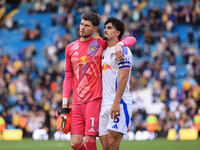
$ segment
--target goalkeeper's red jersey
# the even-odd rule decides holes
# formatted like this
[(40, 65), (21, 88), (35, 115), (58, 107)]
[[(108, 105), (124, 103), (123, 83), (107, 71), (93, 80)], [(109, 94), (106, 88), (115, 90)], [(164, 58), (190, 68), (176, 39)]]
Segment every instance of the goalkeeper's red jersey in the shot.
[[(107, 45), (107, 41), (103, 40), (104, 39), (98, 38), (92, 37), (92, 38), (86, 41), (80, 41), (80, 39), (70, 44), (66, 47), (65, 54), (65, 76), (63, 88), (63, 97), (69, 98), (72, 86), (73, 86), (73, 104), (80, 104), (97, 99), (101, 98), (102, 96), (102, 82), (101, 61), (102, 53), (104, 49), (106, 49)], [(133, 45), (136, 41), (134, 37), (128, 37), (123, 40), (123, 44), (124, 43), (128, 46), (129, 46)], [(128, 44), (125, 43), (128, 42)]]
[(103, 50), (107, 47), (107, 43), (104, 39), (98, 38), (92, 37), (92, 38), (86, 41), (80, 41), (80, 39), (70, 44), (66, 47), (65, 56), (65, 77), (63, 91), (63, 97), (69, 97), (69, 96), (71, 89), (72, 82), (73, 84), (73, 104), (79, 104), (96, 99), (97, 98), (101, 98), (102, 96), (102, 84), (101, 63), (101, 58)]

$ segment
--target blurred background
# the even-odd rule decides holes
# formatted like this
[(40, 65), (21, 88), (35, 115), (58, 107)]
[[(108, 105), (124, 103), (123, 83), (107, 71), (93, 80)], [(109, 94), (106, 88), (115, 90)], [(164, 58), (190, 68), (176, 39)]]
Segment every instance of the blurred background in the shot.
[[(131, 90), (133, 101), (133, 111), (129, 131), (136, 133), (138, 131), (154, 131), (158, 137), (166, 137), (169, 130), (174, 127), (177, 131), (182, 128), (196, 128), (200, 130), (200, 54), (200, 0), (150, 0), (146, 1), (138, 0), (6, 0), (0, 0), (0, 133), (5, 129), (22, 129), (23, 133), (23, 137), (31, 137), (34, 131), (38, 129), (45, 129), (51, 139), (57, 128), (55, 111), (61, 108), (62, 102), (62, 90), (64, 75), (64, 65), (65, 47), (71, 42), (79, 38), (79, 26), (81, 14), (90, 11), (100, 14), (102, 19), (99, 29), (94, 35), (96, 37), (101, 37), (103, 32), (105, 19), (110, 16), (113, 16), (124, 21), (126, 25), (124, 36), (134, 36), (137, 40), (136, 44), (130, 48), (133, 55), (133, 64), (131, 72)], [(69, 106), (73, 100), (71, 94)]]

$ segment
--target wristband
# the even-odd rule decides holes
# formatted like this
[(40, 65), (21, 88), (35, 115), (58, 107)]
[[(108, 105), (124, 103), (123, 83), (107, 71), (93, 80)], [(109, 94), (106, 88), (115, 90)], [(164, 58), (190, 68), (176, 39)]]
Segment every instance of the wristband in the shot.
[(122, 46), (124, 46), (124, 43), (122, 42), (117, 42)]
[(62, 104), (67, 104), (68, 102), (68, 98), (64, 97), (63, 96)]

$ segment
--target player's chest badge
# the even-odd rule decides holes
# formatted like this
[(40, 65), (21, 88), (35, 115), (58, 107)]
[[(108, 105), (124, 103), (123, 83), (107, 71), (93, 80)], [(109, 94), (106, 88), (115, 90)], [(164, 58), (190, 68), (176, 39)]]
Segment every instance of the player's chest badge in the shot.
[(112, 59), (114, 55), (114, 53), (111, 53), (110, 55), (110, 59)]
[(92, 45), (88, 48), (92, 51), (96, 50), (95, 49), (95, 46), (93, 45)]

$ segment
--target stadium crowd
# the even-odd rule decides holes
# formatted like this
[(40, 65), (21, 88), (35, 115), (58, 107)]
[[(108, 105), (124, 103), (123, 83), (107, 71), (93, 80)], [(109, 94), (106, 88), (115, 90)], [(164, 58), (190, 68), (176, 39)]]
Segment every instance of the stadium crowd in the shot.
[[(131, 83), (131, 93), (132, 91), (134, 109), (130, 129), (131, 131), (146, 130), (146, 119), (148, 115), (143, 104), (143, 100), (138, 95), (138, 91), (148, 87), (152, 89), (151, 103), (163, 102), (165, 106), (160, 113), (156, 115), (158, 119), (158, 124), (157, 131), (166, 131), (179, 125), (183, 128), (194, 128), (193, 118), (196, 114), (200, 114), (200, 59), (199, 51), (200, 47), (200, 33), (198, 39), (195, 39), (194, 32), (198, 32), (200, 20), (200, 0), (193, 0), (189, 3), (182, 3), (167, 1), (165, 6), (149, 6), (147, 16), (137, 9), (142, 2), (138, 0), (134, 0), (130, 3), (123, 2), (121, 6), (118, 0), (115, 0), (111, 3), (103, 0), (100, 2), (106, 6), (102, 15), (102, 22), (110, 15), (113, 4), (117, 18), (122, 19), (126, 24), (125, 36), (131, 35), (137, 38), (144, 38), (144, 45), (137, 44), (131, 47), (133, 55), (133, 61)], [(59, 59), (58, 53), (64, 54), (65, 48), (73, 39), (72, 37), (78, 38), (78, 28), (75, 36), (70, 34), (70, 29), (76, 24), (74, 15), (89, 11), (97, 12), (97, 4), (95, 0), (79, 0), (75, 1), (71, 0), (60, 0), (58, 7), (55, 0), (49, 1), (38, 1), (31, 0), (35, 3), (33, 9), (29, 8), (26, 13), (41, 15), (39, 13), (52, 12), (52, 26), (61, 26), (66, 28), (66, 32), (62, 37), (55, 33), (54, 37), (54, 43), (50, 46), (44, 45), (45, 57), (49, 61), (46, 70), (39, 70), (32, 55), (37, 55), (34, 44), (31, 44), (21, 49), (18, 54), (12, 55), (0, 54), (0, 114), (6, 122), (8, 129), (22, 128), (25, 135), (32, 132), (36, 129), (43, 128), (50, 132), (56, 131), (56, 120), (55, 111), (61, 107), (62, 99), (62, 90), (64, 74), (64, 61)], [(192, 44), (194, 41), (198, 41), (198, 49), (183, 42), (180, 33), (171, 34), (167, 37), (164, 32), (169, 31), (173, 31), (180, 25), (189, 25), (193, 25), (188, 30), (188, 37), (187, 41)], [(185, 68), (185, 73), (178, 75), (176, 73), (179, 67)], [(95, 36), (101, 36), (103, 29), (100, 29)], [(156, 45), (153, 52), (148, 48), (152, 45)], [(182, 84), (178, 85), (180, 78), (184, 80)], [(20, 120), (23, 116), (25, 125)], [(23, 37), (27, 34), (23, 29)], [(135, 63), (134, 59), (140, 60)], [(163, 64), (168, 64), (165, 68)], [(70, 106), (72, 99), (70, 96)], [(36, 27), (37, 31), (41, 29)], [(23, 3), (28, 2), (23, 0)]]

